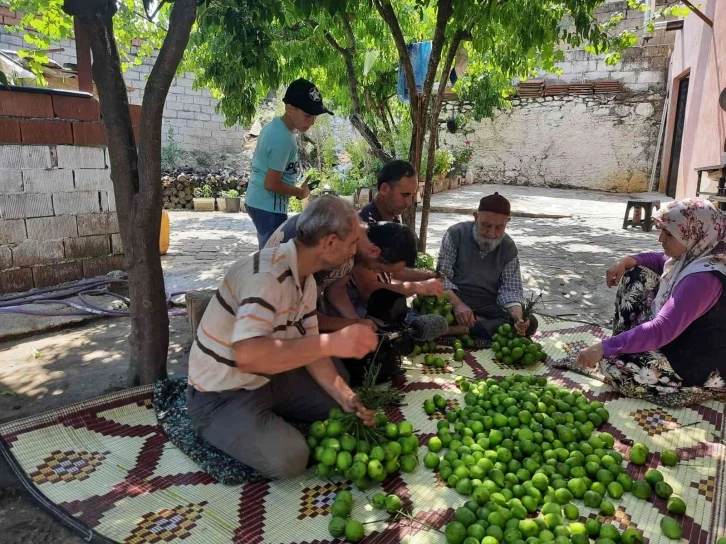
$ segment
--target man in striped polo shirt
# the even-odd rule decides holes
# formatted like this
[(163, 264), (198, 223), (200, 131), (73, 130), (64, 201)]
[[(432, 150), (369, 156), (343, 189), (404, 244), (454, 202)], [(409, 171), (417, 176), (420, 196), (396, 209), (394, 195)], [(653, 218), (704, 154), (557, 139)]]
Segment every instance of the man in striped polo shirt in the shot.
[(331, 407), (338, 406), (372, 424), (373, 412), (365, 408), (347, 383), (347, 373), (340, 362), (330, 358), (362, 358), (377, 347), (378, 339), (370, 327), (356, 324), (331, 334), (319, 334), (316, 313), (316, 285), (313, 274), (321, 270), (336, 269), (355, 252), (359, 230), (354, 208), (341, 199), (320, 197), (299, 216), (297, 237), (277, 248), (265, 249), (240, 260), (231, 267), (201, 320), (189, 359), (188, 411), (195, 429), (209, 443), (270, 478), (288, 478), (301, 474), (306, 467), (309, 451), (304, 436), (285, 420), (310, 422), (326, 418)]
[[(383, 223), (361, 224), (361, 231), (355, 255), (336, 270), (318, 272), (315, 276), (318, 289), (318, 320), (321, 331), (331, 332), (358, 322), (377, 329), (374, 321), (360, 317), (349, 296), (348, 287), (355, 264), (377, 273), (392, 273), (400, 271), (407, 266), (414, 266), (417, 254), (415, 236), (409, 227), (399, 223)], [(297, 222), (300, 216), (296, 215), (290, 218), (275, 231), (268, 241), (265, 247), (276, 247), (295, 237), (297, 232)]]

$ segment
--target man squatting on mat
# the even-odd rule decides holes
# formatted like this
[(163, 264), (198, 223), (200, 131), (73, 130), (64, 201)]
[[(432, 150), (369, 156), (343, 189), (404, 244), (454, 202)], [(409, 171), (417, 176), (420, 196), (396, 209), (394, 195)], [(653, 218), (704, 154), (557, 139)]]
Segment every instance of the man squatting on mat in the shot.
[(373, 425), (373, 411), (364, 407), (349, 385), (348, 373), (338, 358), (360, 359), (376, 349), (379, 340), (370, 325), (354, 324), (329, 334), (319, 334), (316, 310), (317, 289), (313, 275), (320, 271), (337, 269), (355, 254), (361, 230), (358, 217), (352, 205), (337, 197), (320, 198), (313, 201), (297, 219), (297, 237), (274, 248), (267, 248), (239, 260), (231, 267), (203, 316), (189, 358), (188, 411), (196, 432), (206, 441), (267, 477), (275, 479), (295, 477), (305, 470), (310, 450), (303, 436), (289, 421), (312, 422), (325, 419), (332, 407), (339, 406), (346, 412), (354, 413), (368, 425)]

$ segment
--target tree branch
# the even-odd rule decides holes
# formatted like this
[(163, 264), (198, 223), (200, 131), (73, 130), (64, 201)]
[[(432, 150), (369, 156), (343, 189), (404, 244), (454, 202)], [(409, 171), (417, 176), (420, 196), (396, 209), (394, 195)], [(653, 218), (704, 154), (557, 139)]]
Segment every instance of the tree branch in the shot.
[[(440, 61), (445, 39), (446, 27), (453, 13), (453, 7), (452, 0), (440, 0), (438, 4), (437, 17), (434, 36), (432, 42), (432, 48), (428, 63), (426, 76), (422, 88), (421, 107), (424, 117), (428, 111), (431, 93)], [(440, 81), (440, 87), (445, 84), (448, 79), (448, 72)], [(454, 49), (454, 56), (456, 52)]]
[(147, 13), (147, 17), (149, 21), (153, 22), (153, 20), (167, 2), (169, 0), (161, 0), (158, 5), (157, 7), (152, 14), (148, 14), (148, 11)]
[[(195, 15), (196, 0), (176, 0), (171, 16), (172, 26), (163, 48), (182, 47), (178, 55), (165, 53), (158, 58), (144, 96), (145, 112), (142, 116), (142, 137), (137, 151), (119, 54), (113, 29), (113, 17), (117, 9), (117, 0), (64, 0), (63, 10), (76, 18), (87, 32), (93, 55), (93, 76), (98, 90), (120, 230), (124, 251), (124, 267), (129, 279), (131, 325), (128, 381), (130, 385), (148, 384), (166, 376), (169, 322), (158, 243), (162, 210), (162, 190), (160, 182), (160, 148), (161, 120), (166, 93), (160, 87), (165, 84), (167, 91), (184, 50)], [(159, 102), (149, 107), (146, 101)], [(148, 119), (152, 111), (157, 119)]]
[(147, 15), (136, 10), (129, 8), (124, 2), (119, 2), (119, 9), (130, 13), (141, 19), (145, 19), (155, 26), (160, 30), (166, 32), (169, 30), (157, 22), (153, 20), (149, 20)]
[(347, 14), (343, 14), (342, 18), (343, 20), (343, 27), (345, 32), (348, 39), (348, 50), (353, 54), (355, 54), (357, 49), (356, 46), (356, 41), (352, 27), (351, 23)]
[(384, 164), (390, 162), (393, 158), (383, 147), (375, 134), (366, 124), (360, 114), (354, 113), (349, 118), (350, 122), (367, 142), (371, 148), (373, 152)]
[(415, 77), (410, 57), (404, 36), (395, 12), (389, 1), (385, 0), (372, 0), (375, 6), (382, 18), (390, 28), (404, 73), (409, 94), (409, 100), (412, 118), (412, 122), (416, 123), (416, 113), (418, 109), (418, 94), (416, 88)]
[(345, 56), (347, 52), (346, 49), (342, 47), (330, 33), (328, 30), (324, 31), (324, 36), (333, 48), (341, 55)]
[(447, 81), (460, 45), (463, 40), (470, 38), (470, 33), (460, 30), (455, 33), (445, 59), (437, 92), (434, 99), (431, 117), (431, 122), (425, 180), (419, 240), (419, 251), (425, 252), (430, 204), (433, 172), (438, 135), (438, 121), (440, 114)]
[[(154, 175), (153, 170), (158, 168), (160, 176), (161, 139), (163, 111), (169, 89), (184, 54), (196, 16), (196, 0), (176, 0), (172, 8), (169, 21), (169, 29), (150, 74), (144, 91), (140, 129), (140, 141), (144, 143), (139, 149), (139, 160), (144, 171)], [(162, 186), (153, 181), (142, 187), (143, 191), (154, 197), (162, 191)], [(146, 205), (155, 205), (153, 197), (146, 201)]]
[[(351, 49), (342, 47), (326, 29), (324, 36), (328, 42), (343, 58), (345, 66), (347, 81), (351, 98), (351, 106), (354, 114), (359, 114), (361, 110), (360, 101), (359, 84), (357, 76), (355, 72), (354, 59), (353, 53)], [(342, 17), (345, 26), (347, 25), (353, 45), (355, 41), (352, 33), (352, 29), (348, 20), (344, 13)]]

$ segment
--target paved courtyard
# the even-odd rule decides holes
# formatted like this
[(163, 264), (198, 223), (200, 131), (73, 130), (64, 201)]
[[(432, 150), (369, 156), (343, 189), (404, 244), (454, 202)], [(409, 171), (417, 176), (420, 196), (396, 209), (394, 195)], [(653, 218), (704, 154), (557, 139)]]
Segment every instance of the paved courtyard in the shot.
[[(546, 303), (544, 313), (606, 324), (611, 318), (614, 293), (603, 285), (604, 270), (620, 256), (638, 251), (658, 249), (657, 234), (621, 229), (625, 202), (635, 195), (615, 195), (573, 190), (475, 185), (433, 196), (432, 205), (441, 210), (474, 210), (481, 196), (497, 191), (511, 199), (516, 214), (557, 215), (559, 219), (514, 217), (508, 230), (518, 245), (528, 292), (543, 292)], [(107, 319), (0, 343), (0, 421), (15, 419), (83, 400), (124, 387), (127, 367), (130, 326), (129, 319)], [(162, 258), (168, 290), (177, 291), (215, 287), (234, 260), (255, 250), (257, 245), (253, 226), (247, 214), (172, 212), (171, 216), (171, 246), (167, 255)], [(13, 536), (8, 542), (34, 542), (48, 544), (82, 544), (83, 540), (61, 527), (22, 496), (19, 485), (10, 472), (0, 465), (0, 534)], [(170, 322), (169, 374), (186, 374), (191, 335), (185, 317), (174, 317)], [(428, 247), (430, 253), (436, 253), (447, 226), (470, 218), (460, 213), (436, 213), (431, 216)], [(7, 322), (0, 322), (0, 331), (7, 330)], [(36, 319), (33, 324), (41, 324), (49, 318)], [(17, 316), (8, 316), (14, 321), (23, 321)]]
[[(510, 199), (515, 214), (561, 216), (558, 220), (532, 217), (513, 217), (507, 231), (518, 245), (527, 291), (544, 294), (545, 307), (539, 309), (545, 313), (604, 324), (611, 320), (614, 292), (604, 285), (604, 271), (621, 256), (638, 252), (660, 249), (656, 231), (645, 233), (637, 229), (621, 230), (626, 200), (648, 196), (663, 199), (662, 195), (613, 194), (579, 190), (487, 185), (472, 185), (434, 195), (431, 204), (438, 210), (475, 210), (481, 197), (496, 191)], [(257, 243), (253, 225), (247, 214), (171, 212), (171, 242), (168, 254), (162, 258), (168, 291), (175, 291), (215, 287), (231, 264), (240, 257), (256, 250)], [(469, 216), (458, 213), (434, 213), (430, 218), (427, 249), (430, 254), (437, 254), (441, 239), (447, 228), (456, 222), (469, 220)]]

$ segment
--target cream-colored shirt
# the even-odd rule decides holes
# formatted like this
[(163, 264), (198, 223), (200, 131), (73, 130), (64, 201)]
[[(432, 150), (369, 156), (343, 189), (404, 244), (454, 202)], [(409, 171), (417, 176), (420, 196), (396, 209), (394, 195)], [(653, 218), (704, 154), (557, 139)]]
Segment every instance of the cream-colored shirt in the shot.
[(319, 333), (316, 313), (316, 285), (313, 276), (309, 275), (301, 287), (297, 266), (297, 253), (295, 244), (292, 240), (276, 248), (264, 249), (238, 261), (231, 267), (207, 308), (197, 329), (197, 338), (191, 349), (189, 363), (189, 383), (201, 391), (219, 391), (241, 389), (256, 389), (266, 384), (270, 380), (266, 376), (241, 372), (236, 366), (234, 344), (247, 339), (261, 337), (292, 339)]

